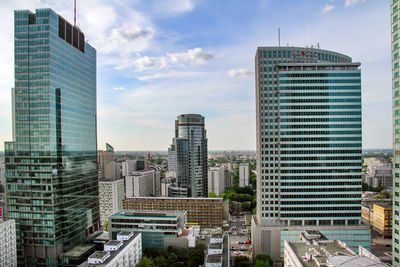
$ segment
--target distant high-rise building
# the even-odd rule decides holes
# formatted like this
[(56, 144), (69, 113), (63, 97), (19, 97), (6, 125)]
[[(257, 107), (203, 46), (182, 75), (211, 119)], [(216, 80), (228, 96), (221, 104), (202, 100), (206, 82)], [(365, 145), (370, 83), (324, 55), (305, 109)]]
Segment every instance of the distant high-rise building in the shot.
[[(99, 178), (106, 178), (111, 179), (111, 177), (107, 177), (106, 175), (107, 163), (114, 162), (115, 155), (114, 154), (114, 148), (110, 145), (107, 142), (106, 145), (106, 150), (99, 150), (97, 153), (97, 159), (99, 167)], [(109, 168), (111, 167), (110, 163), (109, 165), (108, 164)]]
[(224, 192), (225, 188), (225, 171), (223, 167), (210, 167), (208, 171), (208, 192), (213, 192), (217, 194), (215, 195), (220, 195)]
[(249, 184), (249, 163), (247, 162), (245, 163), (240, 163), (239, 168), (239, 186), (241, 187), (248, 186)]
[(177, 180), (176, 184), (169, 187), (169, 191), (173, 192), (171, 196), (189, 196), (196, 197), (203, 196), (208, 197), (207, 186), (208, 171), (207, 150), (207, 140), (205, 126), (205, 118), (198, 114), (180, 114), (175, 122), (175, 136), (172, 144), (168, 151), (168, 163), (170, 175), (168, 176), (175, 176)]
[(392, 83), (393, 91), (392, 89), (393, 102), (392, 100), (393, 108), (392, 112), (393, 116), (393, 169), (392, 173), (393, 177), (393, 237), (392, 235), (393, 243), (393, 266), (400, 267), (400, 191), (400, 126), (400, 68), (399, 64), (400, 60), (399, 37), (400, 33), (399, 28), (399, 19), (400, 15), (399, 2), (396, 0), (391, 0), (391, 30), (392, 64)]
[(252, 218), (252, 234), (255, 254), (262, 253), (268, 254), (278, 263), (283, 256), (284, 240), (295, 240), (302, 230), (318, 230), (329, 239), (340, 239), (357, 252), (360, 245), (370, 249), (370, 229), (361, 223), (362, 130), (361, 109), (361, 78), (360, 63), (354, 63), (348, 56), (335, 52), (312, 48), (290, 47), (259, 47), (255, 56), (256, 72), (257, 157), (257, 215)]
[(99, 229), (99, 215), (97, 155), (96, 108), (96, 50), (85, 41), (83, 32), (50, 9), (36, 9), (36, 13), (26, 10), (17, 10), (14, 14), (15, 76), (15, 87), (12, 91), (13, 107), (13, 142), (5, 142), (7, 209), (7, 217), (15, 220), (16, 225), (18, 266), (57, 266), (60, 254), (85, 241), (87, 235)]
[(125, 188), (123, 179), (115, 180), (100, 178), (99, 181), (99, 192), (100, 214), (100, 220), (103, 224), (107, 220), (109, 216), (121, 209), (122, 209), (122, 201), (125, 197)]

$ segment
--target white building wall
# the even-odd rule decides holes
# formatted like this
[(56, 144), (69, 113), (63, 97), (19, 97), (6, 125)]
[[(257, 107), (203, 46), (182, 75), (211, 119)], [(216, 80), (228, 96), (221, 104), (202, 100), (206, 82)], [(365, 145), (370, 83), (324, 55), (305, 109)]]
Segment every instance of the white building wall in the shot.
[(220, 195), (224, 192), (225, 184), (225, 172), (223, 167), (213, 167), (208, 169), (208, 192), (214, 192), (218, 195)]
[(241, 187), (248, 186), (249, 184), (249, 163), (240, 163), (239, 168), (239, 186)]
[(125, 177), (126, 185), (126, 198), (133, 197), (159, 196), (161, 195), (160, 172), (152, 170), (153, 171), (148, 171), (134, 172), (130, 175)]
[(100, 218), (101, 222), (105, 222), (108, 218), (108, 217), (122, 208), (122, 201), (125, 197), (124, 180), (122, 179), (112, 181), (99, 181), (99, 194), (100, 214)]
[(15, 267), (17, 266), (16, 245), (16, 240), (15, 221), (13, 220), (8, 220), (6, 221), (0, 222), (0, 266)]

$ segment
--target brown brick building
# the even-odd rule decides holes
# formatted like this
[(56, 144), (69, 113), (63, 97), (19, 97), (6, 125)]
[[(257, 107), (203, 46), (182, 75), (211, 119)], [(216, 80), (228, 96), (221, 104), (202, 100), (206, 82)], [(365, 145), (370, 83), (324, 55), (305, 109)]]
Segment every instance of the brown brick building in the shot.
[(223, 227), (223, 220), (229, 216), (229, 203), (224, 201), (222, 198), (183, 198), (161, 197), (134, 197), (132, 198), (127, 198), (123, 200), (123, 209), (134, 210), (154, 210), (177, 211), (187, 211), (187, 224), (195, 224), (205, 228)]

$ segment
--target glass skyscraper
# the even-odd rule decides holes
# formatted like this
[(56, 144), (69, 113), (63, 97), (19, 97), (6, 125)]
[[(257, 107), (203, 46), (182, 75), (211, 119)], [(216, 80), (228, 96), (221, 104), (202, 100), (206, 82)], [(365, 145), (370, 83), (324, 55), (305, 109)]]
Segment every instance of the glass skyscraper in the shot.
[(97, 171), (96, 94), (96, 50), (87, 43), (82, 32), (50, 9), (37, 9), (35, 14), (26, 9), (14, 12), (15, 68), (15, 86), (12, 90), (13, 126), (13, 142), (5, 142), (6, 180), (8, 218), (16, 220), (18, 266), (57, 266), (60, 254), (69, 250), (84, 241), (86, 236), (99, 228), (99, 212)]
[(258, 47), (255, 60), (256, 68), (257, 152), (257, 214), (253, 219), (253, 237), (255, 253), (269, 253), (277, 262), (283, 255), (283, 240), (298, 240), (302, 230), (318, 230), (329, 239), (340, 239), (357, 251), (359, 245), (370, 247), (369, 228), (361, 224), (362, 131), (361, 106), (361, 82), (360, 63), (353, 63), (350, 57), (334, 52), (313, 48), (287, 47)]
[(393, 266), (400, 266), (400, 193), (400, 116), (400, 78), (399, 71), (400, 73), (399, 63), (400, 59), (399, 52), (400, 54), (399, 43), (399, 16), (400, 18), (399, 4), (399, 0), (391, 0), (391, 30), (392, 64), (392, 77), (393, 115), (393, 189), (393, 220), (392, 227), (393, 231), (392, 235), (393, 243)]
[(180, 114), (175, 122), (175, 136), (172, 144), (168, 151), (168, 158), (170, 170), (176, 178), (176, 183), (170, 186), (168, 190), (170, 196), (178, 197), (179, 196), (204, 197), (208, 197), (208, 157), (207, 140), (205, 126), (205, 118), (198, 114)]

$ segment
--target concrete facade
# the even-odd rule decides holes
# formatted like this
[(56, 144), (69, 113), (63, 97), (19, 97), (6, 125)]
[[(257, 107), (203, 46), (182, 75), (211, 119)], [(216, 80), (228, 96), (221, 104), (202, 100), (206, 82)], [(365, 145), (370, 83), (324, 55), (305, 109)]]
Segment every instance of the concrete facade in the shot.
[(210, 167), (208, 171), (208, 192), (212, 192), (216, 193), (217, 196), (222, 194), (225, 190), (225, 171), (223, 167)]
[(249, 184), (249, 163), (240, 163), (239, 168), (239, 186), (241, 187), (248, 186)]
[(151, 170), (149, 171), (143, 171), (133, 172), (132, 174), (125, 177), (126, 195), (127, 198), (134, 197), (158, 196), (160, 196), (161, 192), (161, 184), (160, 171)]
[(15, 221), (13, 220), (8, 220), (4, 221), (0, 220), (0, 266), (15, 267), (17, 266), (16, 240), (16, 236)]
[(117, 180), (99, 179), (99, 193), (100, 215), (100, 220), (102, 224), (107, 220), (109, 216), (121, 209), (122, 209), (122, 201), (125, 197), (125, 191), (124, 180), (122, 179)]

